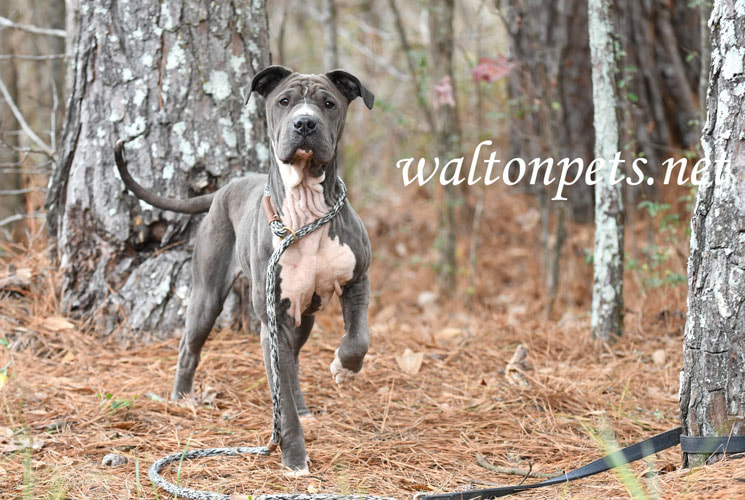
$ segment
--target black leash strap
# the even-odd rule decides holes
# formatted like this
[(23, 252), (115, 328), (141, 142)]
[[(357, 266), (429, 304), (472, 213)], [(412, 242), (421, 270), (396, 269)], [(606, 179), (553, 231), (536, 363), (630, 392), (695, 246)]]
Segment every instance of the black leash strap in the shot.
[(535, 484), (525, 484), (485, 489), (422, 496), (421, 500), (471, 500), (496, 498), (510, 495), (524, 491), (568, 482), (588, 477), (640, 459), (680, 444), (683, 452), (688, 453), (745, 453), (745, 436), (715, 437), (694, 437), (682, 436), (682, 428), (678, 427), (622, 449), (584, 466), (569, 472)]
[(696, 437), (681, 435), (680, 440), (681, 449), (684, 453), (695, 454), (705, 454), (726, 453), (730, 454), (741, 453), (745, 453), (745, 435), (736, 435), (724, 437)]

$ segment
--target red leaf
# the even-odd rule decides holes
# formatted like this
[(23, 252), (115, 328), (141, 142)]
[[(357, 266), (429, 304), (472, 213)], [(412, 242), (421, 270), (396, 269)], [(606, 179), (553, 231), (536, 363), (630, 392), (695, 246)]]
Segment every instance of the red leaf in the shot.
[(485, 81), (491, 83), (495, 82), (503, 78), (509, 74), (515, 66), (512, 62), (508, 61), (506, 57), (500, 54), (495, 59), (484, 57), (480, 58), (477, 66), (472, 69), (472, 74), (476, 82), (481, 81)]

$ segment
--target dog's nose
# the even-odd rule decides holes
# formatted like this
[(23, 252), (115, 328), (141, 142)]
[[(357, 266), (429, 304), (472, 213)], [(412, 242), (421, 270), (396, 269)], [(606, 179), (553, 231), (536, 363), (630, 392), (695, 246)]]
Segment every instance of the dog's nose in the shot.
[(306, 136), (311, 134), (315, 131), (316, 125), (316, 120), (311, 116), (307, 115), (303, 115), (296, 118), (293, 122), (293, 126), (296, 132), (300, 133), (301, 135)]

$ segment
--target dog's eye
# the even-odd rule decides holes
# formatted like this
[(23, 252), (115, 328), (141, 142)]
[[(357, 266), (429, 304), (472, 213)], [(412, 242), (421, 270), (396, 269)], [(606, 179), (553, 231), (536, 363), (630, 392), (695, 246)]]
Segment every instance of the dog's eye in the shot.
[(332, 109), (335, 107), (335, 103), (329, 100), (326, 100), (324, 104), (326, 109)]
[(288, 106), (289, 104), (289, 99), (286, 97), (279, 100), (279, 104), (284, 107)]

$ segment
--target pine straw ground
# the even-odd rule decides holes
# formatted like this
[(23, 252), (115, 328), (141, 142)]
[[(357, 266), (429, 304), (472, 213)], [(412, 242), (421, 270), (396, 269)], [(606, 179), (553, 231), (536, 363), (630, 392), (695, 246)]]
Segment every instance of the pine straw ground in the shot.
[[(178, 479), (175, 466), (164, 475), (189, 487), (247, 494), (275, 492), (367, 493), (406, 498), (419, 491), (431, 492), (518, 482), (522, 478), (497, 474), (477, 464), (479, 454), (495, 465), (556, 474), (600, 457), (614, 439), (623, 446), (678, 425), (677, 392), (685, 305), (685, 285), (644, 290), (638, 274), (628, 272), (626, 334), (617, 344), (607, 345), (589, 339), (587, 314), (591, 268), (583, 259), (584, 249), (591, 248), (591, 229), (576, 226), (564, 250), (561, 295), (553, 316), (546, 317), (538, 272), (537, 215), (527, 198), (500, 193), (488, 199), (479, 248), (479, 273), (474, 294), (463, 293), (423, 308), (418, 303), (419, 292), (434, 289), (433, 211), (430, 199), (406, 199), (407, 210), (374, 210), (374, 203), (362, 210), (375, 246), (371, 316), (372, 343), (362, 377), (350, 386), (336, 387), (327, 371), (343, 327), (337, 304), (321, 316), (302, 357), (302, 385), (316, 420), (305, 424), (312, 476), (290, 480), (281, 475), (279, 456), (219, 458), (184, 463)], [(31, 287), (2, 292), (1, 330), (13, 349), (2, 349), (0, 367), (9, 361), (9, 379), (0, 392), (0, 489), (2, 498), (160, 498), (147, 478), (147, 469), (156, 458), (185, 449), (266, 444), (271, 428), (270, 401), (257, 337), (231, 331), (215, 332), (207, 344), (197, 376), (197, 401), (179, 404), (167, 401), (176, 361), (177, 340), (125, 345), (98, 339), (85, 322), (62, 320), (55, 292), (60, 281), (37, 240), (32, 249), (9, 248), (0, 269), (0, 278), (30, 270)], [(680, 452), (674, 449), (631, 467), (633, 480), (624, 482), (611, 472), (571, 484), (522, 494), (523, 498), (626, 498), (635, 486), (663, 498), (736, 498), (745, 496), (745, 484), (733, 480), (745, 475), (745, 460), (733, 460), (692, 470), (680, 470)], [(526, 386), (509, 382), (504, 369), (520, 342), (529, 350), (524, 370)], [(424, 356), (419, 372), (405, 374), (395, 359), (407, 348)], [(128, 457), (127, 465), (102, 467), (101, 458), (112, 451)], [(670, 265), (682, 270), (686, 242), (671, 251)], [(640, 221), (636, 237), (646, 234)], [(461, 256), (468, 250), (465, 236)]]

